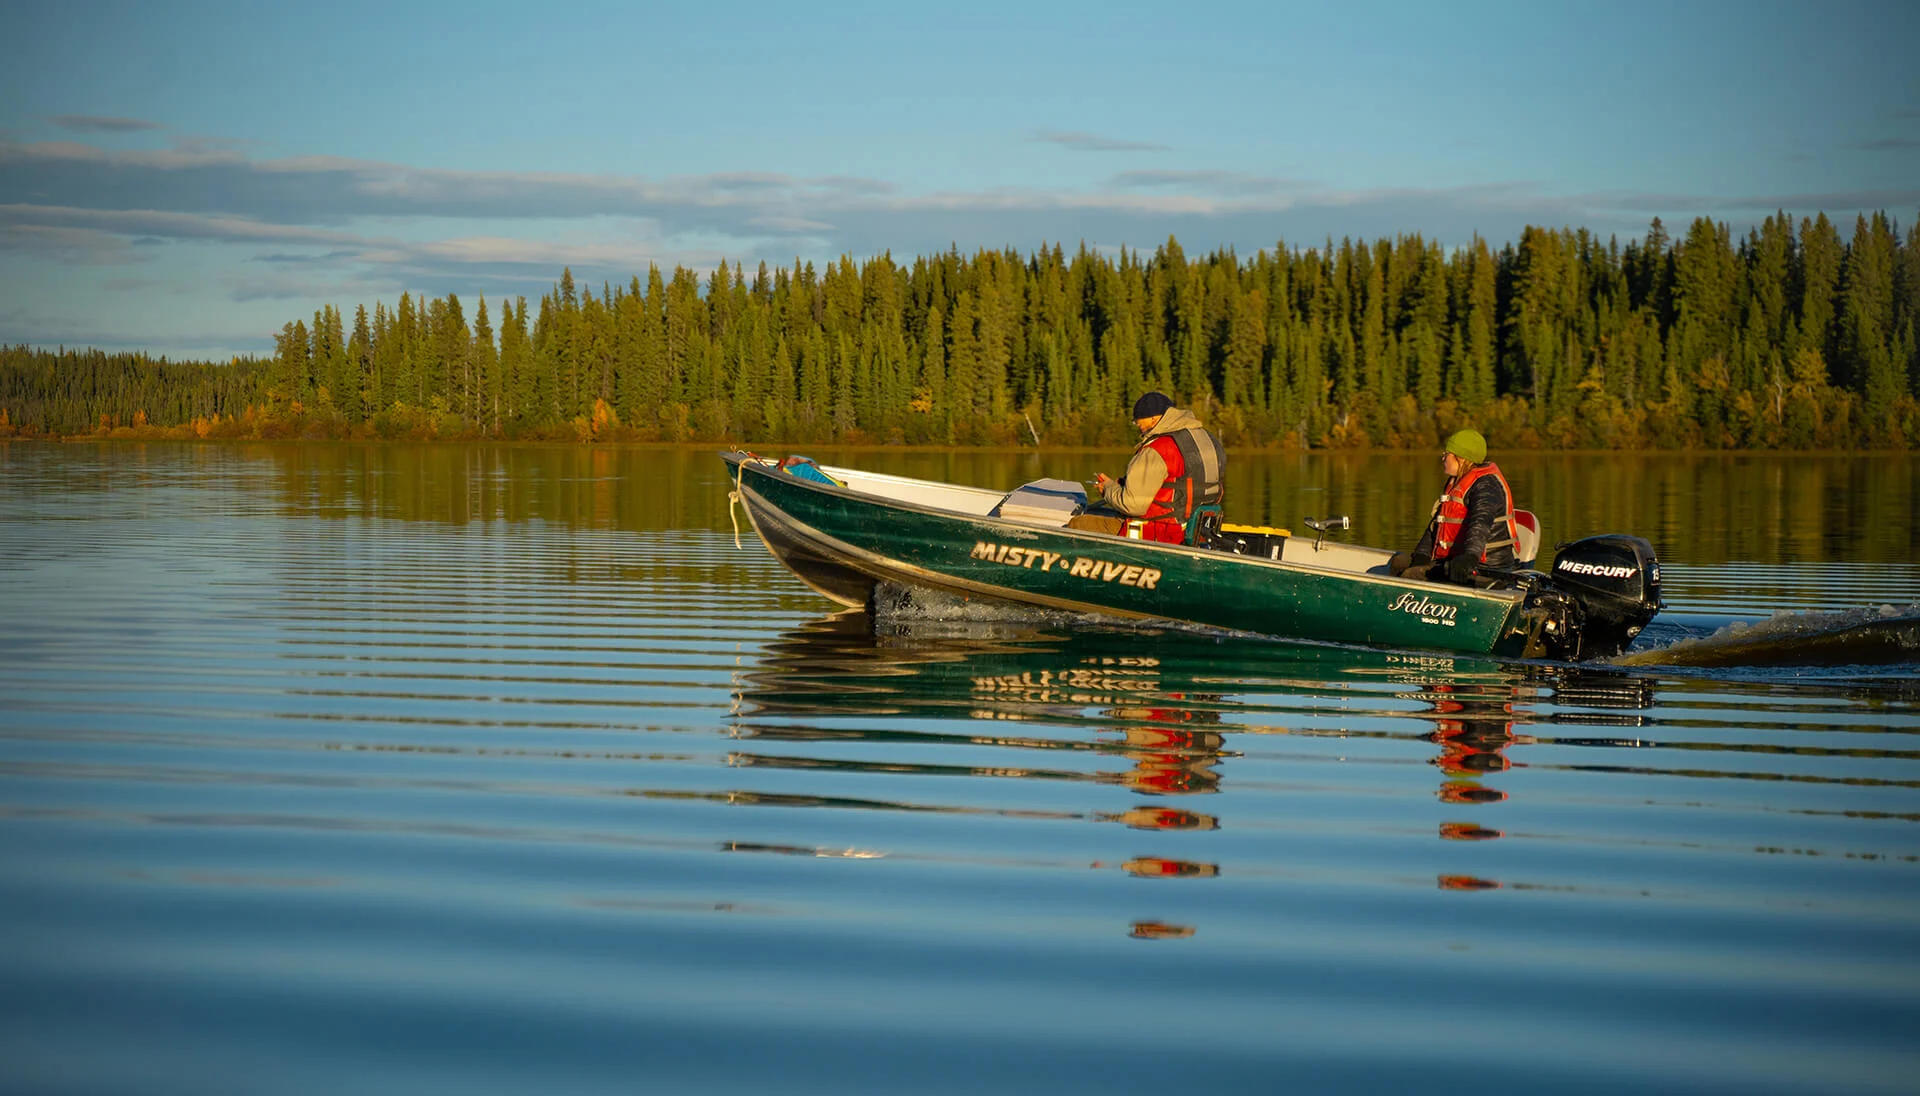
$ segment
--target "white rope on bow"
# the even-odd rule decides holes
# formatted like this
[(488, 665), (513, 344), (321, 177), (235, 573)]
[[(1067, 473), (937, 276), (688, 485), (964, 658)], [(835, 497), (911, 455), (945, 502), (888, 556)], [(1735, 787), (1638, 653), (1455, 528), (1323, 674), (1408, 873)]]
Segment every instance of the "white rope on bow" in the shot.
[(740, 491), (741, 464), (736, 464), (735, 489), (729, 492), (728, 498), (729, 504), (729, 515), (732, 525), (737, 550), (743, 548), (735, 509), (736, 505), (742, 502)]

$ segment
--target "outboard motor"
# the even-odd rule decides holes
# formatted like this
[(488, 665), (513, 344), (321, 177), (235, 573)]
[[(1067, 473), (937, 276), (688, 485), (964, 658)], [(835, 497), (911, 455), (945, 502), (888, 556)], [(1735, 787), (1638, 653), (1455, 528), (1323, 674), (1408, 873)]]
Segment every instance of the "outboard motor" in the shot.
[(1641, 537), (1613, 534), (1590, 537), (1559, 547), (1550, 578), (1552, 588), (1567, 595), (1579, 608), (1578, 621), (1573, 629), (1565, 656), (1577, 660), (1615, 655), (1624, 649), (1662, 607), (1659, 565), (1651, 544)]

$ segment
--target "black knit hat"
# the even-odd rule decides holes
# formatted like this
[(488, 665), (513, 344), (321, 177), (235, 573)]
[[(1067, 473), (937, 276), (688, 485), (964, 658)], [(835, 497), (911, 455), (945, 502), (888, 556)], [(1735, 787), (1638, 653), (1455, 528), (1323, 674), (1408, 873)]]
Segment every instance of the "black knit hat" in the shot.
[(1135, 420), (1155, 418), (1173, 407), (1173, 401), (1166, 395), (1158, 391), (1150, 391), (1139, 397), (1133, 408), (1132, 416)]

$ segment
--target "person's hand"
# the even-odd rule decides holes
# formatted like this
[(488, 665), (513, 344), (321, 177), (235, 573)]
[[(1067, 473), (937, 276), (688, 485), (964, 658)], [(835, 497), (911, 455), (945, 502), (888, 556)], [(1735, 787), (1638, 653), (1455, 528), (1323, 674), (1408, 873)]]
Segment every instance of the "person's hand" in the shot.
[(1108, 483), (1113, 482), (1102, 472), (1096, 472), (1094, 480), (1095, 485), (1103, 491)]

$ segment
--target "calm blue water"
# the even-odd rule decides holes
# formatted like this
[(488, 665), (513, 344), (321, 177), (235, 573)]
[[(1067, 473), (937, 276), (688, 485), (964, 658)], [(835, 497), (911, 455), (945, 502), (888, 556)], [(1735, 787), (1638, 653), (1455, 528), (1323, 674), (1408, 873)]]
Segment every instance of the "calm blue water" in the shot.
[[(711, 452), (43, 445), (0, 447), (0, 1083), (9, 1092), (259, 1093), (356, 1091), (1219, 1092), (1340, 1089), (1913, 1092), (1920, 1073), (1920, 674), (1914, 665), (1623, 672), (1014, 622), (963, 626), (837, 615), (728, 524), (722, 466)], [(1920, 569), (1897, 552), (1780, 559), (1714, 527), (1715, 556), (1668, 546), (1668, 639), (1747, 615), (1920, 602)]]

